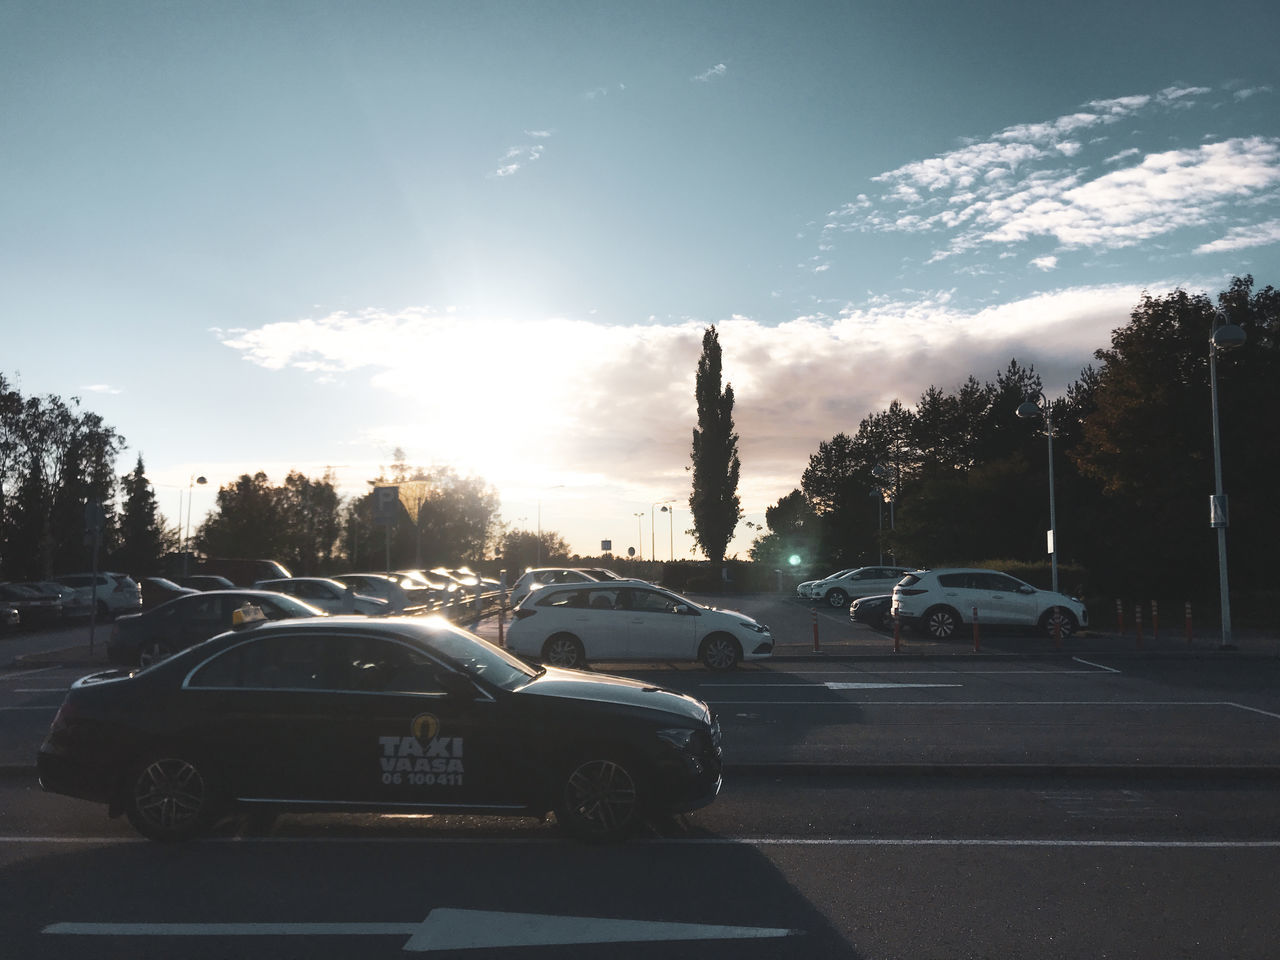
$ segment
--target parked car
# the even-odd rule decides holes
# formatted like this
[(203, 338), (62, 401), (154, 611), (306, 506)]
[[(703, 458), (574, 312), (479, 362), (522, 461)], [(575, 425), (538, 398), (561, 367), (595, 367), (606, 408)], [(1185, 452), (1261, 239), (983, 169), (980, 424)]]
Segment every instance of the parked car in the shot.
[(498, 592), (501, 588), (501, 584), (497, 581), (490, 578), (486, 578), (466, 568), (457, 568), (437, 567), (427, 571), (431, 576), (456, 583), (459, 589), (473, 595), (478, 589), (483, 593)]
[(21, 624), (25, 627), (31, 627), (56, 623), (62, 619), (62, 607), (60, 598), (42, 593), (28, 586), (15, 583), (0, 583), (0, 602), (18, 610)]
[(810, 600), (814, 598), (810, 590), (814, 585), (827, 579), (831, 579), (842, 576), (858, 568), (845, 568), (826, 577), (801, 582), (797, 585), (796, 592), (796, 596), (801, 599)]
[(529, 592), (548, 584), (599, 582), (608, 579), (621, 579), (616, 577), (597, 576), (592, 570), (556, 567), (527, 569), (515, 582), (510, 589), (510, 602), (513, 607), (519, 604)]
[(198, 592), (193, 588), (185, 587), (165, 578), (157, 577), (144, 577), (139, 582), (142, 599), (141, 607), (145, 610), (150, 609), (166, 601), (176, 597)]
[(256, 608), (269, 620), (325, 616), (325, 611), (287, 595), (259, 590), (199, 591), (168, 601), (145, 612), (120, 616), (114, 623), (106, 648), (109, 662), (125, 666), (148, 666), (233, 627), (234, 613), (247, 607)]
[(141, 607), (141, 594), (138, 584), (127, 574), (100, 571), (98, 574), (84, 573), (61, 575), (51, 578), (55, 582), (78, 588), (89, 587), (93, 595), (96, 614), (108, 618), (124, 613), (137, 612)]
[(676, 593), (636, 579), (590, 583), (549, 585), (528, 594), (514, 612), (514, 618), (507, 632), (507, 647), (518, 654), (559, 667), (578, 667), (601, 660), (671, 660), (700, 661), (712, 670), (728, 670), (743, 660), (769, 657), (774, 643), (768, 627), (743, 614), (706, 607)]
[(884, 594), (875, 596), (858, 598), (851, 602), (849, 608), (849, 617), (851, 622), (863, 623), (875, 629), (887, 630), (892, 628), (892, 594)]
[(40, 581), (25, 581), (20, 584), (47, 596), (57, 598), (61, 603), (61, 615), (64, 620), (81, 618), (90, 616), (93, 612), (92, 587), (73, 587), (52, 581), (42, 580)]
[(235, 586), (247, 587), (261, 580), (290, 578), (292, 574), (290, 570), (278, 561), (266, 559), (224, 558), (208, 558), (201, 561), (194, 572), (198, 574), (222, 576), (232, 581)]
[(1061, 593), (1039, 589), (1011, 576), (994, 570), (950, 568), (918, 571), (906, 575), (893, 590), (892, 612), (906, 626), (913, 626), (934, 639), (949, 639), (964, 623), (971, 623), (975, 608), (980, 625), (1037, 627), (1048, 635), (1066, 637), (1088, 624), (1087, 610), (1080, 600)]
[(910, 570), (894, 566), (866, 566), (845, 571), (813, 583), (808, 591), (811, 598), (825, 603), (834, 608), (844, 609), (853, 598), (890, 593), (895, 585)]
[(16, 628), (20, 625), (20, 614), (17, 608), (0, 600), (0, 630), (8, 630)]
[(288, 594), (330, 613), (355, 613), (365, 615), (386, 615), (390, 609), (390, 604), (385, 600), (357, 593), (346, 584), (329, 578), (311, 577), (266, 580), (255, 583), (255, 588)]
[(420, 611), (434, 606), (436, 599), (435, 592), (430, 588), (418, 585), (407, 577), (377, 573), (336, 574), (332, 579), (352, 587), (358, 594), (387, 601), (389, 613), (401, 614), (407, 611)]
[(176, 579), (179, 584), (199, 591), (233, 589), (237, 586), (229, 579), (222, 576), (207, 574), (180, 577)]
[(231, 809), (468, 812), (539, 817), (552, 810), (561, 829), (589, 840), (619, 839), (654, 814), (685, 813), (711, 803), (721, 787), (721, 734), (716, 716), (706, 704), (688, 695), (621, 678), (536, 668), (439, 618), (341, 619), (260, 623), (226, 633), (136, 673), (102, 672), (75, 681), (37, 754), (42, 789), (106, 805), (112, 817), (124, 812), (137, 831), (154, 840), (179, 840), (199, 834)]

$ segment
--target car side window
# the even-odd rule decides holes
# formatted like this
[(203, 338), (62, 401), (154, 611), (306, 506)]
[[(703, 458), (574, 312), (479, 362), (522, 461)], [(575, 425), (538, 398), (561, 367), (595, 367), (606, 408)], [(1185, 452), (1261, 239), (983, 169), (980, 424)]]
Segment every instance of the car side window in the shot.
[(435, 664), (422, 653), (403, 645), (377, 638), (353, 638), (349, 641), (334, 689), (355, 691), (443, 695), (445, 691), (438, 678)]
[(328, 686), (329, 658), (324, 638), (311, 636), (292, 636), (254, 639), (218, 654), (194, 672), (188, 682), (188, 687), (211, 688), (290, 689), (323, 689)]
[(940, 586), (953, 589), (969, 587), (971, 582), (968, 574), (942, 574), (938, 576), (938, 582)]
[(634, 589), (630, 591), (629, 604), (630, 609), (637, 612), (670, 613), (674, 612), (674, 602), (670, 596), (653, 591)]

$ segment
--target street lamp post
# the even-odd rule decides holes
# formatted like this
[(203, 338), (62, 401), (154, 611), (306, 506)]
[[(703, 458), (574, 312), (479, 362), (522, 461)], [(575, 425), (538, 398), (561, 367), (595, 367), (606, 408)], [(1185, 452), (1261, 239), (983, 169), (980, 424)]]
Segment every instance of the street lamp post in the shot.
[(1042, 414), (1044, 418), (1048, 449), (1049, 506), (1050, 522), (1048, 537), (1048, 544), (1051, 563), (1051, 589), (1057, 593), (1059, 588), (1058, 565), (1058, 554), (1056, 542), (1056, 506), (1054, 480), (1053, 440), (1054, 430), (1051, 413), (1051, 404), (1042, 392), (1037, 392), (1036, 400), (1028, 400), (1018, 406), (1015, 413), (1021, 419), (1033, 419)]
[(195, 484), (204, 485), (208, 482), (206, 477), (192, 474), (189, 479), (186, 526), (183, 539), (183, 570), (184, 576), (189, 575), (190, 545), (190, 539), (189, 535), (192, 506), (192, 492)]
[(1246, 334), (1242, 328), (1229, 322), (1223, 313), (1218, 311), (1209, 345), (1210, 380), (1215, 487), (1215, 493), (1211, 498), (1210, 522), (1217, 533), (1221, 622), (1221, 650), (1233, 649), (1230, 610), (1226, 545), (1226, 529), (1229, 520), (1226, 496), (1223, 489), (1218, 394), (1216, 365), (1218, 352), (1236, 347), (1245, 342)]
[(638, 536), (637, 543), (637, 549), (638, 555), (637, 559), (643, 560), (642, 539), (642, 528), (643, 512), (641, 511), (633, 514), (637, 519)]
[(663, 505), (660, 511), (669, 513), (669, 558), (672, 563), (674, 560), (674, 507), (670, 505)]
[(655, 515), (654, 508), (660, 505), (662, 506), (661, 512), (669, 512), (666, 505), (675, 502), (667, 499), (667, 501), (658, 501), (651, 504), (651, 560), (656, 561), (657, 557), (656, 553), (655, 526)]

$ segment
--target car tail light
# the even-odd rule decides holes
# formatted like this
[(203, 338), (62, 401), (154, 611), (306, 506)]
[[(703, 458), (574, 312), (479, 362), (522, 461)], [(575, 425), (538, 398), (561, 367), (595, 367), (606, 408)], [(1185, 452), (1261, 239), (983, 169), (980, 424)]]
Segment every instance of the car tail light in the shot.
[(923, 594), (927, 592), (927, 589), (911, 588), (899, 588), (895, 591), (898, 596), (911, 596)]
[(513, 615), (515, 619), (524, 619), (533, 615), (537, 612), (533, 609), (527, 608), (518, 608), (513, 611)]

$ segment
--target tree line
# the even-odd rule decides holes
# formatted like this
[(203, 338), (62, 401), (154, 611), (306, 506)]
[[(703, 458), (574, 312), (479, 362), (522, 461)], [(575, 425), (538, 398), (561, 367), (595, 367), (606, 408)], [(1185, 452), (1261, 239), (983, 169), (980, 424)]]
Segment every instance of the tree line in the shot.
[[(1019, 418), (1018, 406), (1042, 398), (1040, 374), (1014, 359), (989, 382), (972, 376), (950, 391), (931, 385), (911, 408), (897, 401), (817, 446), (795, 489), (766, 510), (766, 527), (750, 548), (753, 561), (784, 569), (792, 556), (817, 573), (884, 560), (910, 566), (1044, 561), (1049, 471), (1045, 428), (1052, 423), (1059, 562), (1086, 583), (1064, 579), (1064, 589), (1122, 596), (1203, 596), (1217, 584), (1207, 500), (1213, 486), (1208, 357), (1209, 333), (1223, 318), (1245, 329), (1247, 341), (1219, 361), (1222, 448), (1231, 519), (1232, 583), (1239, 590), (1272, 591), (1266, 551), (1280, 532), (1280, 508), (1271, 491), (1280, 452), (1269, 431), (1280, 400), (1280, 294), (1246, 277), (1234, 279), (1216, 301), (1180, 290), (1143, 300), (1063, 395), (1044, 402), (1049, 417)], [(399, 449), (364, 495), (342, 498), (329, 471), (317, 479), (293, 470), (277, 485), (263, 472), (243, 475), (219, 489), (215, 506), (188, 544), (205, 555), (266, 557), (281, 560), (297, 574), (477, 563), (499, 555), (508, 569), (570, 562), (568, 544), (555, 532), (511, 529), (500, 520), (498, 493), (481, 478), (460, 476), (448, 466), (412, 467)], [(33, 579), (89, 567), (84, 503), (102, 503), (101, 568), (146, 575), (165, 571), (165, 558), (188, 546), (180, 530), (163, 524), (141, 454), (129, 474), (114, 474), (125, 438), (75, 398), (25, 397), (0, 375), (0, 578)], [(712, 326), (704, 334), (695, 387), (698, 423), (693, 435), (691, 509), (695, 542), (718, 565), (741, 517), (732, 386), (722, 388), (719, 336)], [(385, 485), (398, 488), (390, 518), (375, 510), (374, 488)]]
[[(1253, 277), (1235, 278), (1216, 300), (1179, 289), (1160, 297), (1144, 295), (1124, 325), (1060, 397), (1044, 400), (1040, 375), (1015, 359), (989, 382), (971, 377), (950, 392), (931, 385), (912, 408), (897, 401), (863, 419), (855, 430), (819, 443), (796, 488), (766, 511), (766, 531), (753, 542), (751, 558), (779, 567), (795, 556), (821, 572), (889, 559), (911, 567), (1046, 560), (1049, 522), (1046, 422), (1052, 425), (1058, 556), (1080, 582), (1063, 581), (1063, 589), (1122, 597), (1209, 597), (1217, 588), (1217, 555), (1209, 519), (1209, 496), (1214, 490), (1208, 345), (1215, 323), (1228, 322), (1244, 328), (1247, 342), (1218, 359), (1222, 460), (1230, 511), (1231, 580), (1234, 590), (1275, 593), (1268, 552), (1280, 533), (1280, 506), (1274, 493), (1280, 449), (1270, 432), (1280, 406), (1280, 294), (1270, 286), (1255, 292)], [(1047, 405), (1048, 417), (1019, 418), (1015, 412), (1029, 400)]]

